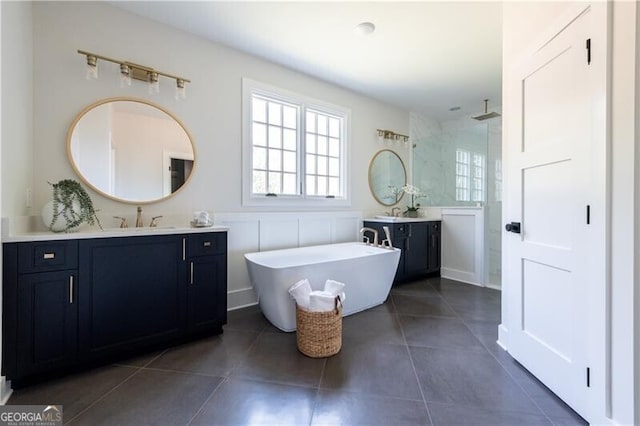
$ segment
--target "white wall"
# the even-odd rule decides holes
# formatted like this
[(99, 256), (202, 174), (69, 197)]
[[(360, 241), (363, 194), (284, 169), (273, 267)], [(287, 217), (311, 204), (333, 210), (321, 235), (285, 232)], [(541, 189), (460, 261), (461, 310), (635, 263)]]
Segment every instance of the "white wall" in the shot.
[[(2, 38), (2, 60), (3, 66), (2, 83), (2, 174), (2, 216), (18, 216), (30, 213), (26, 206), (26, 190), (33, 187), (33, 166), (32, 162), (33, 132), (33, 101), (32, 80), (33, 76), (32, 35), (32, 8), (29, 2), (0, 2), (3, 11), (1, 24)], [(40, 178), (44, 186), (48, 186), (45, 178)]]
[(635, 161), (637, 154), (638, 125), (637, 76), (639, 71), (636, 65), (638, 52), (637, 37), (638, 26), (637, 15), (637, 2), (614, 2), (613, 13), (613, 30), (611, 130), (611, 305), (611, 354), (612, 418), (620, 423), (635, 424), (640, 420), (640, 412), (634, 413), (634, 405), (640, 397), (637, 392), (639, 383), (633, 383), (640, 367), (640, 355), (634, 351), (639, 335), (640, 324), (633, 319), (640, 306), (634, 303), (634, 294), (640, 291), (638, 284), (638, 269), (633, 267), (638, 258), (638, 246), (634, 238), (638, 225), (637, 196), (639, 164)]
[[(65, 155), (65, 137), (67, 128), (77, 113), (85, 106), (101, 98), (117, 96), (133, 96), (150, 100), (172, 111), (187, 127), (195, 140), (198, 164), (191, 185), (172, 199), (146, 207), (144, 211), (153, 214), (182, 213), (205, 209), (217, 212), (248, 211), (241, 204), (241, 77), (247, 77), (349, 108), (352, 112), (351, 143), (352, 208), (360, 210), (381, 210), (369, 192), (367, 180), (368, 162), (378, 149), (375, 128), (386, 128), (406, 134), (409, 128), (409, 116), (407, 112), (324, 82), (128, 13), (102, 3), (86, 2), (34, 2), (34, 123), (35, 139), (33, 164), (38, 173), (35, 177), (35, 207), (42, 206), (51, 196), (46, 182), (74, 176)], [(99, 63), (99, 80), (89, 81), (84, 79), (85, 58), (76, 53), (77, 48), (146, 65), (190, 78), (193, 82), (187, 85), (187, 101), (175, 101), (173, 81), (161, 78), (161, 94), (149, 95), (145, 84), (134, 80), (131, 87), (119, 88), (118, 70), (110, 64)], [(97, 208), (113, 213), (128, 213), (132, 208), (92, 194)], [(408, 154), (400, 152), (405, 162)]]
[[(637, 155), (635, 144), (638, 134), (637, 73), (636, 62), (638, 54), (637, 38), (638, 22), (637, 4), (633, 2), (616, 1), (611, 4), (612, 16), (612, 42), (610, 154), (610, 239), (610, 304), (608, 308), (611, 318), (609, 333), (611, 342), (608, 354), (610, 358), (609, 385), (610, 392), (606, 408), (602, 413), (602, 419), (622, 424), (638, 424), (639, 419), (634, 412), (634, 403), (638, 407), (638, 354), (633, 351), (638, 349), (638, 318), (633, 314), (639, 310), (634, 303), (637, 293), (638, 269), (634, 269), (637, 258), (637, 244), (634, 240), (637, 230), (638, 210), (636, 196), (639, 166), (635, 159)], [(505, 2), (503, 8), (503, 75), (508, 75), (508, 71), (532, 45), (545, 29), (569, 8), (576, 6), (575, 2)], [(505, 144), (509, 141), (509, 110), (504, 109), (503, 140)], [(509, 81), (503, 80), (503, 106), (510, 105)], [(503, 318), (507, 317), (508, 306), (503, 303)], [(508, 290), (508, 283), (503, 281), (503, 289)], [(511, 191), (505, 186), (505, 195)], [(510, 161), (505, 155), (504, 162)]]
[[(26, 188), (32, 188), (32, 165), (31, 161), (33, 140), (32, 125), (32, 8), (30, 3), (10, 2), (0, 2), (0, 8), (2, 63), (0, 70), (2, 101), (0, 109), (1, 124), (0, 175), (0, 183), (2, 187), (2, 195), (0, 199), (0, 211), (3, 216), (29, 214), (25, 204)], [(5, 404), (10, 395), (11, 391), (4, 378), (0, 376), (0, 404)], [(0, 336), (1, 338), (2, 320), (0, 315)], [(2, 261), (0, 257), (0, 274), (2, 269)], [(3, 174), (10, 169), (9, 175)], [(20, 167), (11, 167), (17, 163)], [(2, 302), (0, 293), (0, 307)]]
[[(216, 214), (259, 212), (265, 210), (258, 207), (242, 207), (241, 199), (241, 78), (246, 77), (348, 108), (351, 112), (351, 149), (349, 169), (351, 180), (351, 205), (343, 210), (362, 212), (375, 212), (384, 210), (370, 194), (367, 177), (369, 161), (378, 150), (376, 129), (381, 128), (407, 134), (409, 130), (409, 112), (322, 81), (128, 13), (104, 3), (92, 2), (36, 2), (32, 4), (33, 22), (28, 15), (11, 21), (19, 43), (14, 40), (2, 49), (3, 62), (11, 58), (31, 71), (30, 50), (18, 47), (33, 42), (33, 86), (29, 85), (30, 75), (16, 72), (17, 82), (8, 98), (3, 91), (3, 102), (12, 102), (11, 121), (17, 124), (7, 139), (3, 129), (2, 216), (17, 216), (29, 214), (23, 209), (25, 188), (32, 187), (34, 192), (33, 211), (36, 216), (51, 196), (50, 182), (76, 177), (67, 159), (66, 150), (66, 132), (77, 114), (85, 107), (103, 98), (126, 96), (146, 99), (167, 109), (180, 119), (193, 137), (198, 164), (188, 186), (171, 199), (144, 206), (145, 224), (152, 215), (174, 216), (190, 214), (194, 211), (207, 210)], [(130, 87), (120, 88), (118, 67), (112, 63), (99, 62), (99, 79), (85, 80), (86, 58), (76, 53), (80, 49), (145, 65), (191, 79), (185, 101), (176, 101), (174, 97), (175, 81), (160, 78), (161, 92), (150, 96), (146, 84), (135, 80)], [(112, 215), (135, 217), (135, 206), (116, 202), (89, 191), (106, 227), (118, 226)], [(247, 291), (243, 264), (230, 264), (228, 287), (230, 292)], [(230, 236), (258, 231), (254, 222), (234, 223)], [(408, 165), (408, 149), (397, 150), (404, 162)], [(296, 209), (299, 221), (305, 218), (305, 209)]]

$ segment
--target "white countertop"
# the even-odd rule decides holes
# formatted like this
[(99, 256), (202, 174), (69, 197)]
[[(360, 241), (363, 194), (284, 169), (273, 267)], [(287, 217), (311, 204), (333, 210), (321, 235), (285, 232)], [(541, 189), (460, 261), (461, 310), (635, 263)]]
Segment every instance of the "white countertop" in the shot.
[(185, 227), (173, 226), (146, 227), (138, 228), (133, 227), (129, 228), (108, 228), (104, 230), (97, 228), (93, 228), (76, 232), (63, 233), (56, 233), (48, 231), (42, 232), (28, 232), (12, 234), (3, 236), (2, 243), (11, 242), (45, 241), (60, 240), (125, 237), (140, 236), (182, 234), (193, 233), (224, 232), (228, 231), (228, 227), (215, 225), (210, 227), (193, 228), (189, 226)]
[(419, 222), (423, 222), (439, 221), (443, 220), (439, 217), (419, 217), (415, 218), (401, 217), (387, 217), (383, 218), (377, 217), (369, 218), (363, 219), (365, 221), (377, 222), (390, 223), (398, 223)]

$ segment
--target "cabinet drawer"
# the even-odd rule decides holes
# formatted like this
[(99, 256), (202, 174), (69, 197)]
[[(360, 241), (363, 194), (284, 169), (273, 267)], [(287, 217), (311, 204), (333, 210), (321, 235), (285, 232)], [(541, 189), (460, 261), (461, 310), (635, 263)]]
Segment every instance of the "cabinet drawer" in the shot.
[(215, 232), (217, 233), (195, 234), (188, 235), (188, 254), (190, 257), (197, 256), (206, 256), (208, 255), (225, 253), (227, 245), (227, 236), (226, 232)]
[(77, 241), (54, 241), (23, 243), (19, 243), (18, 254), (18, 269), (19, 273), (41, 272), (71, 269), (76, 269), (78, 262), (78, 248)]

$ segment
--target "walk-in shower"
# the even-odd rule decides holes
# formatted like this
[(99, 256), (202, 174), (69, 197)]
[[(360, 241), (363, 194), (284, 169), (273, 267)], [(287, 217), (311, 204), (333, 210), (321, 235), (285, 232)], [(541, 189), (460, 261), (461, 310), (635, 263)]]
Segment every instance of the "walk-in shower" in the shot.
[(501, 283), (501, 265), (502, 157), (501, 140), (502, 120), (498, 112), (488, 112), (480, 116), (467, 116), (459, 119), (440, 122), (433, 121), (416, 114), (411, 115), (411, 138), (413, 142), (412, 175), (413, 184), (419, 187), (429, 195), (425, 205), (443, 207), (484, 206), (484, 284), (494, 287), (499, 287)]

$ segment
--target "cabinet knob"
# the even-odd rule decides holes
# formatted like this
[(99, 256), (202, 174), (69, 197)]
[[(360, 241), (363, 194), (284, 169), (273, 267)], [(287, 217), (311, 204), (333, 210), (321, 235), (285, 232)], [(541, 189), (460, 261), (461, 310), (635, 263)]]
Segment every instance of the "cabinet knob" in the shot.
[(211, 246), (211, 242), (209, 241), (205, 241), (204, 243), (203, 241), (203, 246), (205, 247), (209, 247)]
[(55, 257), (55, 253), (44, 253), (43, 258), (46, 259), (54, 259)]

